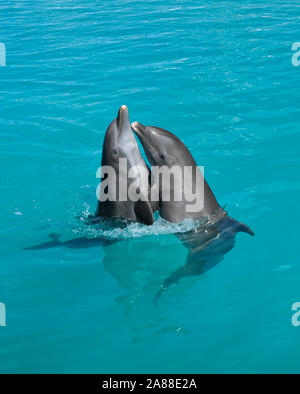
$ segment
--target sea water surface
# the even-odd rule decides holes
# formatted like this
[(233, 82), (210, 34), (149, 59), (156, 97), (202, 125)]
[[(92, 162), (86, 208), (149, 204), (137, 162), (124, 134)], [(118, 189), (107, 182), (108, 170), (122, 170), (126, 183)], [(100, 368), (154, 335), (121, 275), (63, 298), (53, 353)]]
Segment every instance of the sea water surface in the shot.
[[(130, 373), (299, 372), (300, 327), (292, 326), (292, 304), (300, 301), (299, 218), (300, 174), (300, 68), (292, 65), (292, 43), (300, 41), (300, 9), (298, 1), (260, 0), (173, 0), (167, 1), (85, 0), (2, 0), (0, 6), (0, 41), (6, 45), (6, 67), (0, 67), (1, 223), (0, 301), (6, 305), (6, 326), (0, 327), (0, 372)], [(219, 264), (202, 276), (186, 278), (167, 290), (155, 309), (152, 299), (165, 278), (185, 262), (187, 251), (174, 234), (192, 228), (190, 221), (173, 226), (159, 219), (151, 228), (134, 223), (124, 228), (105, 227), (99, 231), (87, 225), (84, 218), (96, 210), (96, 172), (100, 164), (103, 138), (107, 127), (123, 103), (128, 106), (131, 120), (166, 128), (176, 134), (188, 147), (199, 165), (205, 166), (205, 175), (219, 202), (232, 217), (249, 225), (255, 233), (255, 238), (240, 232), (236, 238), (236, 245)], [(52, 248), (55, 236), (63, 243)], [(45, 248), (26, 249), (48, 242)]]

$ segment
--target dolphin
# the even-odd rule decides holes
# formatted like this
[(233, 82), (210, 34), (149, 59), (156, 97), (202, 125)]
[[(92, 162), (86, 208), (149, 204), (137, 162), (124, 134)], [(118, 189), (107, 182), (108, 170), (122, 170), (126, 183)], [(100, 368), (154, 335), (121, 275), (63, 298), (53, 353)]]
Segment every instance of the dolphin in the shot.
[(170, 189), (170, 199), (166, 201), (162, 198), (162, 194), (165, 187), (164, 183), (161, 178), (154, 180), (153, 188), (158, 188), (159, 192), (159, 207), (160, 215), (166, 220), (170, 222), (180, 222), (187, 218), (199, 218), (211, 215), (221, 209), (211, 189), (202, 174), (194, 159), (187, 148), (180, 139), (170, 132), (158, 127), (148, 126), (144, 126), (140, 123), (134, 122), (131, 126), (133, 130), (138, 137), (144, 149), (146, 155), (151, 165), (157, 168), (167, 168), (171, 170), (179, 167), (183, 175), (184, 169), (190, 167), (192, 170), (192, 175), (190, 187), (195, 191), (198, 178), (203, 187), (203, 191), (199, 197), (202, 202), (202, 206), (197, 210), (189, 213), (186, 208), (189, 204), (183, 192), (181, 201), (177, 201), (174, 197), (174, 191), (176, 188), (175, 180), (171, 178)]
[(154, 302), (156, 304), (162, 292), (172, 284), (178, 282), (180, 278), (195, 275), (199, 275), (215, 265), (222, 260), (224, 255), (234, 247), (235, 235), (239, 232), (245, 232), (253, 236), (253, 231), (246, 225), (237, 221), (229, 216), (220, 206), (212, 191), (202, 174), (190, 152), (180, 139), (170, 132), (161, 128), (152, 126), (145, 126), (138, 122), (133, 122), (131, 126), (133, 130), (138, 137), (144, 149), (146, 155), (152, 167), (155, 166), (160, 168), (165, 167), (171, 169), (177, 166), (184, 172), (184, 167), (192, 167), (193, 171), (191, 180), (193, 190), (197, 185), (197, 177), (201, 180), (203, 185), (201, 198), (202, 202), (201, 208), (197, 211), (191, 212), (186, 211), (187, 202), (182, 193), (182, 201), (175, 200), (174, 193), (176, 187), (174, 179), (170, 184), (170, 199), (166, 201), (162, 200), (164, 184), (161, 184), (161, 178), (155, 180), (156, 184), (151, 185), (153, 188), (158, 187), (159, 193), (159, 211), (162, 218), (170, 222), (179, 222), (187, 218), (192, 218), (196, 220), (206, 219), (206, 224), (201, 226), (190, 232), (183, 234), (178, 234), (177, 236), (189, 251), (185, 265), (176, 270), (169, 278), (167, 278), (156, 296)]
[[(133, 221), (138, 221), (148, 225), (154, 224), (154, 219), (153, 213), (155, 209), (155, 204), (151, 205), (147, 195), (150, 189), (151, 173), (149, 168), (142, 157), (136, 140), (130, 126), (128, 109), (124, 104), (119, 110), (117, 118), (111, 122), (106, 132), (102, 152), (102, 159), (101, 168), (108, 167), (113, 169), (116, 175), (115, 181), (115, 185), (107, 185), (115, 188), (116, 192), (116, 199), (99, 200), (95, 215), (96, 217), (117, 218), (124, 218)], [(134, 185), (140, 196), (136, 201), (132, 201), (128, 196), (128, 189)], [(119, 194), (120, 188), (120, 181), (124, 183), (124, 178), (127, 183), (127, 195), (121, 199)], [(120, 159), (127, 159), (127, 173), (124, 176), (124, 169), (120, 164)], [(130, 169), (134, 170), (134, 177), (128, 177)], [(105, 192), (105, 188), (101, 192)]]

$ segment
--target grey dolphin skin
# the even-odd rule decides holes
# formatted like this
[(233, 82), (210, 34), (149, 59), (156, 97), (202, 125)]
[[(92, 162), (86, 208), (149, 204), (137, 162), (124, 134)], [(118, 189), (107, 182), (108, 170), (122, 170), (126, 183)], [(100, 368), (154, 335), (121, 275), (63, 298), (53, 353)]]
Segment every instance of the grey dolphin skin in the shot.
[(159, 185), (159, 207), (160, 215), (166, 220), (170, 222), (179, 222), (187, 218), (199, 218), (211, 215), (221, 209), (212, 191), (203, 176), (195, 161), (186, 146), (173, 134), (168, 131), (161, 128), (150, 126), (144, 126), (140, 123), (134, 122), (131, 126), (133, 130), (140, 140), (151, 166), (161, 167), (165, 166), (170, 169), (176, 166), (181, 168), (183, 174), (184, 172), (184, 167), (193, 167), (192, 188), (195, 189), (197, 176), (204, 184), (204, 205), (200, 211), (192, 212), (187, 212), (186, 207), (188, 203), (183, 194), (181, 202), (174, 199), (174, 187), (176, 187), (174, 180), (170, 185), (170, 201), (163, 201), (161, 195), (164, 185)]
[[(212, 222), (208, 220), (207, 224), (199, 228), (184, 234), (178, 234), (178, 237), (189, 251), (185, 265), (179, 268), (167, 278), (156, 296), (154, 302), (156, 304), (162, 292), (166, 289), (173, 283), (177, 283), (179, 279), (187, 276), (200, 275), (220, 262), (225, 254), (231, 250), (234, 246), (235, 235), (239, 232), (245, 232), (253, 236), (253, 231), (247, 226), (228, 216), (226, 212), (221, 208), (205, 179), (203, 179), (204, 187), (204, 203), (201, 210), (196, 212), (186, 212), (186, 202), (184, 199), (180, 202), (172, 200), (166, 201), (161, 201), (161, 187), (159, 187), (159, 207), (160, 215), (165, 219), (171, 222), (179, 222), (186, 218), (190, 218), (197, 219), (215, 217), (216, 219)], [(186, 166), (192, 166), (194, 170), (192, 180), (194, 186), (197, 171), (199, 171), (198, 176), (203, 177), (195, 161), (186, 146), (174, 135), (168, 131), (161, 128), (150, 126), (145, 126), (135, 121), (131, 126), (133, 130), (140, 140), (151, 166), (156, 166), (160, 167), (165, 166), (169, 167), (178, 166), (182, 169)], [(170, 197), (174, 196), (174, 182), (170, 187), (171, 192)]]
[(145, 224), (150, 225), (154, 222), (153, 211), (147, 196), (144, 198), (134, 202), (127, 198), (126, 201), (121, 201), (118, 196), (119, 192), (118, 188), (119, 182), (119, 177), (121, 177), (119, 165), (119, 159), (127, 159), (127, 164), (128, 170), (134, 166), (144, 167), (148, 175), (147, 177), (141, 176), (144, 174), (137, 174), (136, 179), (128, 178), (128, 189), (133, 182), (137, 182), (141, 190), (150, 190), (150, 170), (142, 157), (136, 140), (130, 126), (128, 110), (124, 104), (119, 110), (117, 119), (113, 120), (107, 129), (103, 145), (101, 166), (109, 166), (115, 169), (116, 177), (116, 185), (117, 197), (116, 201), (98, 201), (98, 207), (95, 215), (98, 217), (115, 218), (123, 218), (135, 221), (139, 221)]

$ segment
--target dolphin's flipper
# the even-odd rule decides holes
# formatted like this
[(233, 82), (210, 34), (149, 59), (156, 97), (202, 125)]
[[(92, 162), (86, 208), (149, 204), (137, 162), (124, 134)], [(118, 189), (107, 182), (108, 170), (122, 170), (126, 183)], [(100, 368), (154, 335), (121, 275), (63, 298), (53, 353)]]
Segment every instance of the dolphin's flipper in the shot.
[(152, 209), (150, 204), (149, 201), (145, 201), (139, 200), (134, 204), (134, 210), (138, 220), (143, 223), (147, 225), (152, 225), (154, 222), (154, 218)]

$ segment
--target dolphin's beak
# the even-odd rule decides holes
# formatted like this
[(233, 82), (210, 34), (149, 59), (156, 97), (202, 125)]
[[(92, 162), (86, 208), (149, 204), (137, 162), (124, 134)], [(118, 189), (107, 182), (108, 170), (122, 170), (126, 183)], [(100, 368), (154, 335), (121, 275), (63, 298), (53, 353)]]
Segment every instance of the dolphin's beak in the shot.
[(144, 149), (144, 151), (151, 165), (152, 164), (154, 164), (151, 162), (154, 162), (153, 157), (154, 151), (153, 142), (150, 135), (149, 130), (147, 127), (138, 122), (132, 122), (131, 127), (134, 132), (137, 136), (141, 143)]
[(129, 116), (128, 109), (126, 105), (122, 105), (119, 110), (117, 119), (117, 123), (119, 130), (122, 130), (124, 125), (127, 125), (126, 126), (130, 124), (129, 121)]
[(141, 124), (142, 123), (137, 122), (133, 122), (131, 125), (132, 130), (134, 131), (139, 138), (144, 137), (146, 132), (146, 127)]

